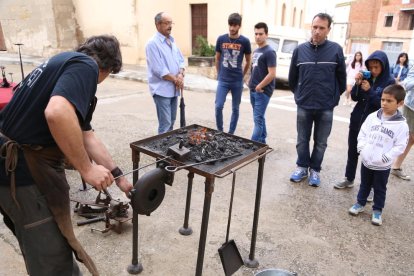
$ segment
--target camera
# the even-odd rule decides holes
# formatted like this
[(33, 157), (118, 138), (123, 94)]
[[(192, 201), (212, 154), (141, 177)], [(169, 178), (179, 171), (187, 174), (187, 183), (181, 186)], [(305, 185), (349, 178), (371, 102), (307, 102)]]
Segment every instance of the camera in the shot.
[(361, 70), (360, 72), (362, 75), (362, 79), (365, 80), (370, 79), (371, 77), (371, 72), (366, 70)]

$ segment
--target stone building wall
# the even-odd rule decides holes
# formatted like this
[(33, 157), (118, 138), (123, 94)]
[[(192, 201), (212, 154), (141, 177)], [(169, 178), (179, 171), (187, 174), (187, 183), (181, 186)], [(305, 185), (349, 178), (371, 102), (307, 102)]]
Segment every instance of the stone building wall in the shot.
[(47, 57), (63, 50), (73, 49), (78, 43), (77, 26), (75, 19), (74, 7), (71, 0), (39, 0), (35, 1), (15, 0), (0, 0), (0, 18), (6, 50), (10, 52), (17, 52), (17, 47), (14, 43), (23, 43), (22, 52), (27, 54)]

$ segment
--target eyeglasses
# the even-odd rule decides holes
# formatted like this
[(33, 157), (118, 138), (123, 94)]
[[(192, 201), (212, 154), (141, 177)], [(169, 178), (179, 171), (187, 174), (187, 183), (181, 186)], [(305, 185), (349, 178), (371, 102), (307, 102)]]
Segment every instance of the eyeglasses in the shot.
[(170, 26), (174, 25), (174, 22), (170, 21), (164, 21), (160, 23), (166, 25), (168, 26)]

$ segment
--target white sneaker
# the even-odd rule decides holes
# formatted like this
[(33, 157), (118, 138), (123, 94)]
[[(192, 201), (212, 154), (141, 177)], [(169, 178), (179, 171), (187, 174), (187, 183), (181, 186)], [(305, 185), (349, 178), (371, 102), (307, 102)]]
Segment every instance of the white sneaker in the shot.
[(374, 191), (375, 190), (371, 189), (369, 194), (367, 198), (367, 202), (372, 202), (374, 198)]
[(377, 225), (378, 226), (382, 225), (382, 215), (381, 211), (375, 210), (374, 210), (372, 214), (372, 219), (371, 221), (373, 225)]
[(350, 214), (355, 216), (364, 211), (364, 206), (360, 205), (359, 203), (355, 203), (349, 210), (349, 212)]
[(402, 169), (391, 169), (391, 174), (401, 179), (409, 181), (410, 180), (410, 176), (404, 173)]
[(354, 181), (350, 181), (346, 178), (344, 178), (344, 179), (335, 184), (334, 183), (334, 188), (340, 189), (349, 188), (353, 187), (354, 185)]

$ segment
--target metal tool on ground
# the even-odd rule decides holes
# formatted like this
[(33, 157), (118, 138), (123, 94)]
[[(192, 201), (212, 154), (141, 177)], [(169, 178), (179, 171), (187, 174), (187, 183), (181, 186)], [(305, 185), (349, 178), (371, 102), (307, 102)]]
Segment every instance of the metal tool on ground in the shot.
[(101, 217), (97, 217), (88, 219), (82, 221), (78, 221), (77, 224), (77, 226), (81, 226), (89, 224), (96, 222), (103, 221), (105, 221), (105, 216), (99, 216)]
[[(90, 219), (94, 222), (99, 221), (105, 221), (105, 229), (100, 229), (92, 228), (91, 231), (97, 231), (103, 233), (109, 232), (111, 230), (119, 234), (122, 233), (122, 227), (123, 223), (128, 221), (132, 219), (132, 215), (129, 214), (128, 210), (129, 206), (128, 203), (115, 200), (111, 200), (111, 202), (108, 207), (108, 210), (105, 212), (104, 217), (99, 220), (99, 218), (94, 219)], [(117, 223), (111, 223), (111, 220), (115, 220)]]
[(204, 164), (214, 163), (215, 162), (224, 160), (242, 155), (242, 153), (238, 153), (233, 155), (232, 155), (214, 159), (207, 160), (202, 162), (194, 163), (181, 166), (166, 166), (165, 169), (166, 170), (169, 172), (177, 172), (177, 171), (185, 168), (192, 167)]
[[(87, 218), (86, 220), (76, 222), (78, 226), (80, 226), (97, 222), (101, 221), (105, 222), (105, 229), (91, 229), (91, 231), (98, 231), (104, 233), (108, 232), (111, 230), (119, 234), (122, 232), (122, 227), (123, 223), (128, 221), (132, 219), (132, 215), (128, 214), (129, 203), (114, 199), (106, 189), (99, 192), (94, 202), (87, 202), (74, 199), (70, 200), (76, 202), (75, 211), (80, 216)], [(115, 223), (111, 223), (111, 219), (115, 221)]]
[(2, 87), (6, 88), (10, 87), (11, 84), (8, 81), (6, 77), (5, 68), (4, 66), (0, 66), (1, 71), (2, 75), (2, 82), (0, 83), (0, 87)]
[(186, 126), (185, 111), (185, 106), (183, 93), (183, 89), (181, 89), (180, 92), (181, 95), (179, 107), (180, 107), (180, 127), (182, 128)]
[(229, 235), (231, 220), (232, 209), (234, 193), (235, 186), (236, 172), (233, 172), (233, 175), (231, 193), (229, 211), (227, 228), (226, 237), (226, 241), (218, 250), (224, 271), (226, 276), (232, 275), (234, 273), (244, 264), (244, 262), (239, 251), (235, 242), (233, 239), (229, 241)]
[(21, 50), (20, 47), (25, 44), (19, 43), (15, 43), (14, 45), (18, 46), (18, 50), (20, 62), (21, 71), (22, 77), (22, 82), (24, 79), (24, 75), (23, 66), (21, 54)]

